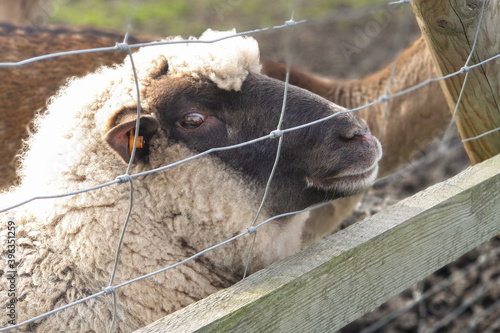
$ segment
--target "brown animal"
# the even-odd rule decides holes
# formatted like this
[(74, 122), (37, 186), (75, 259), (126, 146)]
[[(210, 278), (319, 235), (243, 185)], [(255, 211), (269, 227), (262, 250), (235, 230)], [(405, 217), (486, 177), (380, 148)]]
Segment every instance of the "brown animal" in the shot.
[[(16, 177), (14, 157), (21, 147), (22, 139), (26, 138), (28, 133), (27, 128), (37, 110), (43, 110), (49, 97), (55, 94), (59, 87), (65, 83), (68, 78), (75, 76), (80, 77), (94, 70), (103, 65), (111, 65), (122, 61), (127, 53), (110, 51), (58, 57), (35, 62), (17, 67), (0, 67), (0, 76), (2, 80), (0, 92), (0, 136), (1, 140), (0, 153), (0, 188), (15, 184)], [(0, 62), (15, 62), (42, 55), (59, 52), (111, 46), (123, 41), (124, 36), (119, 34), (101, 30), (87, 29), (82, 30), (62, 29), (35, 29), (27, 27), (18, 27), (8, 24), (0, 24)], [(139, 41), (131, 36), (129, 43), (135, 43)]]
[[(406, 164), (449, 124), (452, 117), (438, 82), (433, 82), (415, 91), (390, 100), (385, 127), (380, 129), (387, 103), (382, 103), (357, 111), (356, 115), (366, 121), (375, 135), (383, 130), (381, 140), (384, 153), (379, 165), (379, 177), (384, 177)], [(389, 95), (402, 91), (437, 76), (430, 53), (422, 37), (402, 53), (398, 59), (380, 71), (360, 79), (350, 80), (342, 80), (321, 77), (307, 72), (292, 68), (289, 79), (290, 83), (308, 90), (347, 108), (357, 108), (377, 100), (384, 95), (393, 67), (396, 66), (388, 94)], [(333, 203), (333, 206), (315, 212), (316, 216), (312, 218), (305, 232), (305, 243), (309, 244), (319, 238), (336, 230), (361, 198), (361, 194), (353, 197), (343, 198)], [(286, 72), (286, 64), (270, 61), (262, 61), (263, 73), (274, 78), (285, 80)]]

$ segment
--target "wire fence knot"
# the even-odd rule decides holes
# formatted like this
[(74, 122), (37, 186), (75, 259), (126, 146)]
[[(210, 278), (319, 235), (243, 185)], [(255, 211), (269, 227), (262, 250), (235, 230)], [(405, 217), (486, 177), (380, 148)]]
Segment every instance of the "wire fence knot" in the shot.
[(116, 43), (115, 46), (119, 51), (126, 52), (130, 51), (130, 46), (126, 43)]
[(384, 95), (380, 97), (379, 100), (380, 102), (385, 103), (383, 102), (388, 102), (390, 99), (388, 95)]
[(248, 231), (251, 235), (252, 234), (256, 233), (257, 229), (256, 227), (252, 226), (250, 227), (248, 227)]
[(103, 292), (107, 295), (113, 294), (115, 292), (115, 288), (112, 286), (107, 286), (109, 287), (104, 287), (102, 288)]
[(283, 131), (278, 129), (273, 131), (269, 134), (272, 135), (269, 137), (273, 139), (278, 138), (283, 136)]
[(469, 66), (465, 66), (461, 68), (460, 71), (461, 73), (465, 73), (469, 72), (470, 68)]
[(286, 26), (293, 26), (297, 25), (298, 22), (292, 19), (285, 21)]
[(121, 175), (116, 178), (119, 182), (119, 183), (132, 182), (133, 178), (128, 174), (123, 174), (125, 175)]

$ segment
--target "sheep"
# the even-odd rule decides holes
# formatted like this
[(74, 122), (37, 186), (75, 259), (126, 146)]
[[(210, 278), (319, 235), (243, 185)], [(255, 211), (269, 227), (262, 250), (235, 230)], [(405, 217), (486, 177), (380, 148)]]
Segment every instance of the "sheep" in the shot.
[[(146, 47), (133, 54), (140, 90), (141, 115), (139, 129), (142, 144), (132, 162), (132, 174), (171, 164), (212, 148), (232, 145), (269, 134), (276, 129), (281, 111), (284, 83), (261, 74), (257, 42), (249, 37), (237, 37), (210, 44), (182, 44)], [(276, 154), (278, 140), (267, 139), (244, 147), (212, 153), (170, 169), (132, 180), (135, 203), (124, 239), (114, 284), (120, 283), (180, 261), (212, 245), (230, 238), (248, 228), (259, 207)], [(7, 221), (16, 222), (17, 265), (16, 310), (20, 322), (99, 291), (109, 283), (118, 241), (129, 204), (129, 186), (112, 185), (98, 190), (46, 201), (35, 201), (0, 214), (2, 261), (7, 262)], [(121, 65), (103, 68), (80, 79), (74, 79), (51, 100), (46, 113), (35, 119), (35, 133), (30, 135), (19, 172), (22, 181), (19, 186), (1, 194), (2, 205), (9, 205), (37, 192), (54, 193), (74, 191), (106, 182), (124, 174), (131, 157), (129, 140), (136, 127), (137, 99), (130, 58)], [(336, 114), (328, 120), (299, 130), (283, 133), (280, 158), (261, 217), (267, 219), (282, 213), (302, 209), (315, 203), (363, 191), (376, 177), (382, 147), (364, 122), (350, 113), (337, 113), (344, 109), (303, 89), (289, 86), (283, 130)], [(243, 237), (181, 266), (117, 290), (117, 327), (120, 332), (129, 332), (236, 282), (242, 277), (252, 237)], [(112, 300), (112, 296), (94, 298), (29, 325), (24, 329), (39, 332), (101, 332), (107, 329), (112, 317)], [(280, 218), (258, 230), (250, 268), (251, 273), (300, 250), (304, 215), (291, 218)], [(8, 304), (6, 271), (2, 270), (0, 297), (2, 304)], [(210, 40), (234, 33), (207, 31), (199, 40)]]
[[(438, 82), (432, 82), (414, 91), (390, 100), (385, 126), (381, 129), (387, 103), (380, 103), (357, 111), (356, 115), (367, 122), (374, 134), (382, 132), (381, 141), (384, 153), (379, 165), (379, 177), (384, 177), (406, 164), (432, 140), (450, 125), (451, 115), (446, 100)], [(291, 69), (289, 79), (291, 84), (308, 90), (337, 104), (350, 109), (367, 105), (385, 95), (385, 90), (394, 66), (396, 66), (388, 94), (393, 94), (404, 90), (437, 76), (430, 51), (421, 36), (409, 47), (403, 51), (397, 60), (380, 71), (359, 79), (349, 80), (342, 80), (321, 77), (296, 68)], [(315, 242), (326, 235), (330, 234), (339, 228), (343, 220), (347, 217), (362, 198), (362, 194), (339, 199), (330, 206), (316, 210), (308, 222), (304, 232), (304, 246)], [(268, 60), (262, 60), (262, 74), (285, 81), (286, 69), (285, 64)]]
[[(3, 79), (0, 91), (0, 136), (6, 139), (6, 144), (0, 146), (0, 190), (16, 183), (14, 158), (27, 134), (26, 128), (32, 120), (36, 110), (44, 111), (46, 101), (70, 77), (83, 75), (96, 69), (102, 65), (111, 65), (123, 60), (125, 53), (108, 51), (49, 59), (14, 68), (0, 67), (0, 74)], [(450, 114), (444, 105), (444, 96), (436, 84), (430, 84), (430, 89), (423, 88), (414, 93), (391, 101), (390, 114), (398, 114), (389, 120), (408, 125), (414, 122), (419, 110), (430, 110), (423, 132), (415, 132), (410, 128), (386, 125), (383, 140), (385, 154), (380, 166), (380, 175), (385, 176), (407, 162), (430, 139), (447, 124), (443, 119), (450, 119)], [(0, 23), (0, 43), (6, 52), (0, 52), (0, 62), (17, 61), (49, 53), (108, 46), (124, 40), (121, 34), (100, 29), (40, 28), (36, 30)], [(290, 79), (293, 84), (309, 90), (342, 106), (352, 108), (372, 101), (383, 95), (383, 89), (392, 69), (392, 64), (381, 71), (370, 76), (356, 80), (323, 79), (293, 68)], [(409, 68), (395, 73), (400, 79), (394, 82), (393, 87), (399, 86), (405, 88), (435, 76), (432, 60), (423, 39), (420, 40), (402, 54), (398, 68)], [(378, 133), (383, 110), (380, 104), (371, 108), (359, 111), (358, 116), (368, 121), (371, 129)], [(284, 80), (285, 68), (283, 64), (263, 60), (263, 73), (272, 77)], [(128, 36), (130, 43), (147, 42), (153, 40), (152, 36)], [(409, 76), (414, 66), (417, 75), (413, 77)], [(427, 104), (425, 108), (421, 107), (424, 100)], [(402, 135), (410, 132), (412, 136)], [(426, 98), (420, 98), (423, 94)]]

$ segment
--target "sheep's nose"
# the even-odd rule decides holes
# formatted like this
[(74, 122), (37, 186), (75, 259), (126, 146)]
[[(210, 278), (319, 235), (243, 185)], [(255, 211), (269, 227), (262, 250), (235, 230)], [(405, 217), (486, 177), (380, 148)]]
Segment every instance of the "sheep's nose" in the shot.
[(362, 138), (367, 136), (371, 136), (371, 133), (368, 127), (364, 127), (358, 128), (360, 127), (357, 127), (353, 128), (349, 128), (343, 131), (338, 134), (339, 138), (344, 141), (349, 141), (358, 138)]
[(369, 144), (375, 144), (376, 138), (372, 134), (366, 123), (363, 121), (354, 126), (350, 126), (346, 128), (338, 134), (338, 138), (344, 142), (359, 141), (365, 142)]

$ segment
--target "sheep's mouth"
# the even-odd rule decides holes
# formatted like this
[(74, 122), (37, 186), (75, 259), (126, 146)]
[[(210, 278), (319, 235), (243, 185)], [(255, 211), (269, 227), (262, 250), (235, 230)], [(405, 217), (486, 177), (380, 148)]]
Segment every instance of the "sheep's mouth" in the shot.
[(332, 176), (329, 176), (321, 178), (306, 177), (306, 180), (308, 187), (314, 187), (326, 190), (333, 190), (343, 192), (347, 194), (353, 194), (362, 190), (370, 186), (375, 181), (378, 171), (378, 165), (376, 162), (374, 165), (360, 172), (344, 174), (343, 173)]

